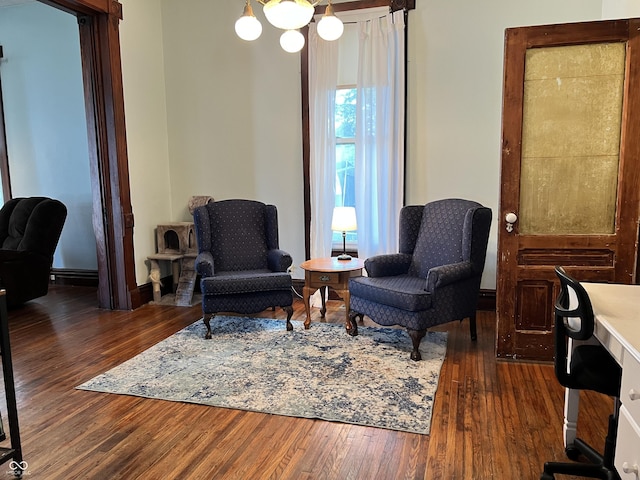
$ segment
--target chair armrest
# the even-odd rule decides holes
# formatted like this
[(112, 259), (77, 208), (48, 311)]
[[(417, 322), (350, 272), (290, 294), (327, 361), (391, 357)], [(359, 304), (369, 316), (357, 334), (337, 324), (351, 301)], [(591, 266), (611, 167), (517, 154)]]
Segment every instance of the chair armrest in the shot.
[(212, 254), (209, 252), (200, 252), (196, 258), (195, 263), (195, 268), (197, 273), (203, 277), (210, 277), (214, 275), (214, 263)]
[(369, 277), (376, 277), (393, 276), (407, 273), (411, 264), (412, 258), (411, 254), (396, 253), (392, 254), (384, 254), (371, 257), (365, 260), (365, 268)]
[(426, 282), (426, 288), (428, 292), (434, 292), (436, 288), (439, 288), (458, 281), (472, 277), (474, 273), (473, 266), (470, 261), (465, 261), (457, 263), (439, 266), (431, 268), (428, 272)]
[(28, 252), (15, 250), (10, 250), (0, 249), (0, 262), (9, 262), (23, 259), (28, 256)]
[(48, 276), (51, 265), (51, 261), (45, 256), (35, 252), (31, 252), (20, 250), (6, 250), (2, 249), (0, 252), (0, 288), (7, 289), (7, 285), (19, 285), (23, 283), (29, 284), (34, 282), (34, 278), (38, 278), (41, 275), (46, 275), (48, 282)]
[(267, 256), (268, 267), (271, 271), (278, 272), (286, 272), (288, 268), (292, 265), (293, 261), (291, 255), (284, 251), (279, 249), (272, 249), (267, 252), (268, 258)]

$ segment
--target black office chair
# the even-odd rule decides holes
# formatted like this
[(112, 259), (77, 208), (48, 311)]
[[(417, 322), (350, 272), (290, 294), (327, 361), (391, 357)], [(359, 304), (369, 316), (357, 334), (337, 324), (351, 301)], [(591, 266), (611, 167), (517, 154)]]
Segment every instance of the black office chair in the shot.
[(554, 479), (554, 474), (576, 475), (587, 477), (613, 480), (620, 478), (614, 467), (615, 444), (620, 404), (620, 394), (622, 370), (615, 360), (601, 344), (580, 344), (573, 349), (569, 365), (567, 342), (568, 338), (579, 341), (589, 340), (593, 337), (594, 325), (594, 315), (588, 294), (580, 283), (566, 273), (564, 269), (558, 266), (555, 271), (560, 281), (561, 289), (555, 305), (555, 373), (561, 385), (572, 389), (597, 391), (615, 398), (614, 414), (610, 415), (607, 435), (603, 455), (577, 437), (572, 445), (567, 446), (566, 453), (571, 460), (577, 460), (581, 454), (588, 459), (590, 463), (567, 462), (546, 462), (540, 480)]

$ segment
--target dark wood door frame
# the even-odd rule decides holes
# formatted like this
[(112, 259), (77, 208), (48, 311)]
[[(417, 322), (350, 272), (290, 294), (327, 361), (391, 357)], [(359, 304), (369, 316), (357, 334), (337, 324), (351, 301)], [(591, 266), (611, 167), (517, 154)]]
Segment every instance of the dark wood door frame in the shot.
[[(3, 201), (6, 202), (12, 198), (11, 191), (11, 186), (9, 173), (6, 134), (4, 115), (4, 108), (2, 90), (1, 75), (0, 77), (0, 168), (2, 180)], [(0, 46), (0, 61), (2, 61), (3, 55), (3, 49), (1, 44)]]
[(119, 22), (122, 18), (122, 5), (116, 0), (38, 0), (44, 3), (72, 14), (78, 18), (87, 125), (93, 199), (93, 224), (96, 237), (99, 282), (98, 299), (100, 308), (123, 310), (137, 308), (142, 303), (136, 282), (133, 241), (134, 220), (130, 198), (129, 174), (127, 153), (119, 33)]

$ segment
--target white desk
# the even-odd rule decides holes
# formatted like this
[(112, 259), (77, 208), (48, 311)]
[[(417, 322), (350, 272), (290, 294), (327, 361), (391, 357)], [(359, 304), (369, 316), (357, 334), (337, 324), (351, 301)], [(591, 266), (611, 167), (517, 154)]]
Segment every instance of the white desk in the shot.
[[(615, 465), (622, 479), (637, 480), (640, 475), (632, 470), (640, 465), (640, 285), (629, 285), (581, 282), (591, 299), (595, 320), (595, 336), (623, 368), (623, 376), (621, 392), (621, 408), (616, 449)], [(564, 426), (565, 446), (571, 445), (576, 437), (576, 429), (578, 413), (579, 392), (567, 388), (565, 396), (565, 421)]]

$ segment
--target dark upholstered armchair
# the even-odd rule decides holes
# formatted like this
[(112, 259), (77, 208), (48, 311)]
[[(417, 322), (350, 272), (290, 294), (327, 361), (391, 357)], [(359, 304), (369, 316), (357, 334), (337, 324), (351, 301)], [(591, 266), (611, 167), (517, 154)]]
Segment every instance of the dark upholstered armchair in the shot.
[(47, 294), (53, 257), (66, 217), (67, 209), (60, 201), (43, 197), (33, 197), (29, 198), (15, 198), (7, 201), (0, 210), (0, 288), (6, 290), (7, 304), (9, 308), (21, 305), (27, 301)]
[(206, 338), (211, 338), (210, 320), (218, 313), (229, 312), (248, 314), (257, 313), (271, 307), (280, 306), (287, 312), (286, 329), (292, 330), (291, 317), (293, 313), (292, 279), (287, 270), (292, 264), (291, 255), (279, 249), (277, 207), (256, 201), (235, 199), (211, 202), (194, 210), (194, 222), (199, 252), (195, 263), (197, 272), (201, 277), (202, 305), (204, 316), (203, 320), (207, 328)]
[(418, 206), (406, 206), (402, 208), (400, 218), (399, 253), (374, 256), (364, 261), (368, 276), (351, 278), (349, 282), (351, 299), (350, 312), (350, 335), (357, 335), (357, 319), (366, 315), (379, 325), (400, 325), (406, 327), (413, 343), (412, 360), (421, 360), (419, 345), (429, 327), (456, 320), (470, 319), (471, 340), (476, 340), (476, 311), (481, 278), (484, 266), (492, 214), (490, 209), (475, 202), (461, 199), (445, 199)]

